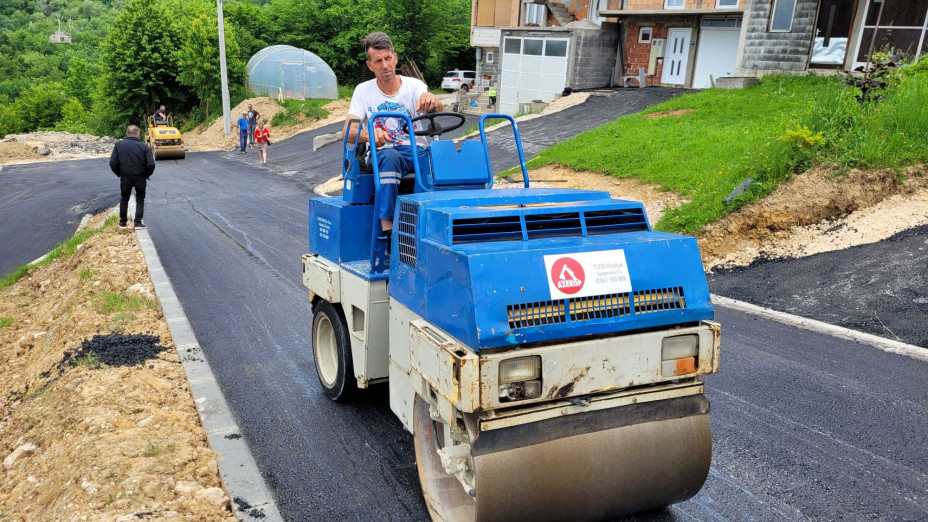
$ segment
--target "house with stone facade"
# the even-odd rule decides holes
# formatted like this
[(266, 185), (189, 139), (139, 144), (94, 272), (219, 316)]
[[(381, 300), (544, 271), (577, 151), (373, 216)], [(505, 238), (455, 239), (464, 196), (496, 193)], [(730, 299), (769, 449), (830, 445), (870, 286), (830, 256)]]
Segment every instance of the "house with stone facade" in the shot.
[(591, 89), (616, 86), (673, 86), (691, 88), (708, 88), (727, 77), (752, 77), (785, 72), (795, 74), (849, 70), (865, 63), (870, 52), (886, 48), (903, 51), (913, 59), (928, 51), (928, 0), (473, 0), (471, 43), (477, 50), (477, 89), (497, 91), (497, 110), (514, 115), (533, 101), (550, 102), (567, 89)]
[(745, 11), (744, 28), (739, 46), (737, 76), (759, 76), (773, 72), (804, 73), (808, 71), (851, 70), (866, 63), (870, 52), (887, 49), (902, 52), (910, 58), (915, 59), (928, 52), (928, 0), (751, 0)]

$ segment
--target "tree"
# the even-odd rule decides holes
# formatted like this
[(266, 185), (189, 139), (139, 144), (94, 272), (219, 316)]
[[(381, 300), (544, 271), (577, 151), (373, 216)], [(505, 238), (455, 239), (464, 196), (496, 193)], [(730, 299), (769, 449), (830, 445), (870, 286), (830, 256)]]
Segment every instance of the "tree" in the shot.
[(247, 61), (253, 55), (268, 45), (268, 16), (265, 10), (252, 3), (239, 2), (224, 5), (224, 14), (227, 30), (227, 38), (229, 33), (228, 28), (232, 28), (240, 48), (240, 56), (243, 61)]
[(55, 126), (55, 130), (76, 133), (89, 133), (90, 131), (86, 121), (87, 117), (86, 111), (80, 101), (76, 98), (71, 98), (62, 106), (61, 113), (61, 118)]
[(61, 116), (61, 110), (66, 101), (64, 94), (59, 84), (39, 84), (26, 89), (13, 103), (12, 111), (16, 124), (12, 132), (25, 132), (36, 130), (53, 128)]
[(141, 123), (147, 115), (151, 115), (159, 104), (181, 104), (188, 97), (177, 81), (176, 49), (181, 40), (172, 22), (172, 14), (166, 10), (160, 0), (128, 0), (123, 11), (117, 16), (103, 45), (103, 61), (105, 68), (105, 91), (114, 104), (114, 113), (128, 120)]
[[(201, 105), (209, 116), (209, 100), (221, 96), (221, 77), (217, 18), (208, 14), (201, 14), (192, 20), (186, 33), (183, 44), (177, 54), (178, 70), (178, 80), (184, 85), (193, 89)], [(240, 84), (244, 82), (245, 66), (239, 57), (239, 50), (233, 33), (226, 24), (224, 31), (225, 35), (228, 80), (230, 85)]]

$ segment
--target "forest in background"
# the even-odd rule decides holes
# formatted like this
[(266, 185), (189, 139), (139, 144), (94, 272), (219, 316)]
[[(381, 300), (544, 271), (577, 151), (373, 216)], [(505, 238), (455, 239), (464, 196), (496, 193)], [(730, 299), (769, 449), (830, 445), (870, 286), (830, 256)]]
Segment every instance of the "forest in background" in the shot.
[[(0, 136), (46, 129), (121, 137), (128, 122), (140, 123), (161, 104), (165, 104), (181, 124), (204, 121), (221, 113), (217, 5), (213, 0), (4, 0), (0, 5)], [(251, 95), (246, 88), (248, 59), (265, 46), (283, 44), (306, 49), (321, 57), (333, 68), (341, 85), (354, 85), (360, 80), (364, 61), (362, 38), (371, 31), (383, 31), (392, 36), (401, 64), (414, 60), (431, 88), (436, 88), (445, 69), (473, 68), (475, 57), (469, 42), (471, 0), (225, 0), (223, 7), (228, 78), (232, 104)], [(71, 35), (71, 43), (49, 43), (49, 36), (60, 28)]]

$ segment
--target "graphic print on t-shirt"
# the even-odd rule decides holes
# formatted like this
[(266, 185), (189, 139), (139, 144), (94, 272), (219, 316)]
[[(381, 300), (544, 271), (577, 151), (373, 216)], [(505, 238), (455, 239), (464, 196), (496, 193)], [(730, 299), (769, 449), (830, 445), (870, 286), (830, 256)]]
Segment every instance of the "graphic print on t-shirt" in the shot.
[[(409, 138), (407, 132), (403, 132), (403, 121), (397, 118), (382, 118), (375, 121), (375, 127), (383, 130), (387, 132), (394, 144), (399, 145), (409, 145)], [(405, 105), (391, 101), (386, 101), (378, 106), (375, 112), (391, 112), (404, 114), (412, 118), (409, 110)]]

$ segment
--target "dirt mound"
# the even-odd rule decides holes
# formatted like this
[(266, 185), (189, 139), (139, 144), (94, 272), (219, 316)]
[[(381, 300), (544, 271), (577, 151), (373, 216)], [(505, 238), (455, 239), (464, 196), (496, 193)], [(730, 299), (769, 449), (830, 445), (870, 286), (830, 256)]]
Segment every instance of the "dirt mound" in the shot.
[(35, 147), (24, 143), (13, 143), (0, 141), (0, 164), (16, 162), (30, 162), (44, 160), (43, 156), (38, 154)]
[[(905, 183), (897, 183), (898, 175), (892, 168), (873, 171), (851, 170), (845, 175), (837, 175), (827, 168), (818, 168), (797, 176), (780, 186), (770, 195), (706, 227), (700, 235), (700, 246), (704, 260), (711, 268), (717, 266), (745, 266), (760, 256), (771, 257), (794, 257), (828, 250), (817, 242), (834, 243), (834, 234), (846, 227), (840, 223), (855, 222), (859, 228), (872, 221), (893, 221), (890, 215), (897, 215), (901, 229), (867, 226), (873, 234), (859, 233), (855, 235), (858, 244), (877, 241), (915, 224), (909, 224), (907, 217), (924, 214), (922, 194), (928, 180), (928, 170), (923, 164), (905, 169)], [(896, 194), (895, 206), (873, 218), (863, 217), (860, 213), (872, 214), (871, 208)], [(808, 241), (798, 246), (789, 237), (801, 233)], [(815, 228), (820, 232), (816, 241)]]
[(83, 158), (110, 154), (117, 140), (109, 137), (102, 137), (86, 134), (76, 134), (65, 132), (42, 131), (25, 134), (8, 134), (0, 142), (0, 163), (7, 163), (19, 161), (54, 160), (73, 158)]
[(260, 97), (245, 100), (231, 110), (232, 128), (229, 136), (224, 136), (224, 128), (222, 118), (218, 118), (208, 127), (204, 130), (197, 129), (184, 134), (185, 145), (189, 151), (226, 150), (233, 150), (239, 145), (239, 136), (236, 122), (243, 112), (247, 112), (249, 103), (260, 113), (262, 119), (270, 129), (272, 141), (281, 140), (307, 130), (313, 129), (339, 120), (343, 120), (348, 109), (348, 102), (344, 100), (336, 100), (323, 107), (331, 114), (323, 120), (316, 120), (304, 119), (295, 125), (276, 128), (270, 126), (270, 122), (277, 113), (286, 110), (273, 99), (268, 97)]
[[(837, 175), (827, 168), (819, 168), (794, 177), (765, 199), (749, 205), (708, 226), (697, 236), (707, 269), (747, 266), (759, 258), (769, 259), (799, 257), (876, 242), (908, 229), (928, 223), (928, 167), (919, 165), (906, 168), (902, 184), (896, 172), (890, 169), (871, 171), (853, 170), (844, 175)], [(551, 165), (529, 172), (532, 186), (548, 186), (609, 191), (613, 197), (641, 201), (652, 225), (659, 220), (664, 210), (687, 202), (675, 193), (660, 190), (660, 187), (592, 172), (581, 172), (559, 165)], [(495, 187), (522, 187), (521, 180), (514, 183), (496, 183)]]
[[(660, 220), (665, 209), (681, 205), (685, 201), (676, 193), (662, 190), (659, 185), (643, 183), (636, 179), (623, 179), (587, 171), (577, 171), (565, 166), (555, 164), (529, 171), (530, 182), (532, 187), (574, 188), (588, 190), (606, 190), (615, 198), (643, 202), (650, 223), (652, 226)], [(501, 183), (493, 185), (499, 188), (522, 187), (521, 174), (517, 174), (518, 182), (510, 184)]]
[(642, 119), (654, 119), (666, 117), (678, 117), (694, 113), (696, 111), (693, 109), (676, 109), (678, 110), (666, 111), (660, 111), (644, 115)]
[(218, 454), (209, 448), (179, 357), (154, 294), (154, 289), (135, 234), (112, 227), (86, 240), (73, 255), (32, 271), (26, 278), (0, 291), (0, 461), (0, 520), (129, 520), (154, 518), (177, 520), (233, 520), (218, 472)]

